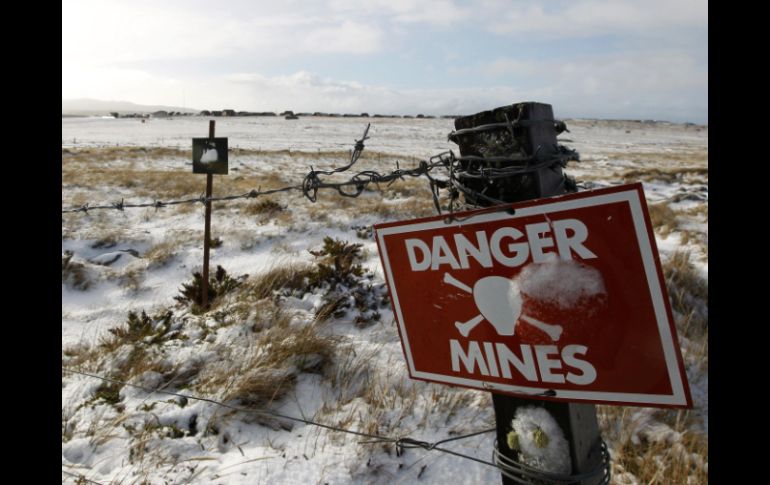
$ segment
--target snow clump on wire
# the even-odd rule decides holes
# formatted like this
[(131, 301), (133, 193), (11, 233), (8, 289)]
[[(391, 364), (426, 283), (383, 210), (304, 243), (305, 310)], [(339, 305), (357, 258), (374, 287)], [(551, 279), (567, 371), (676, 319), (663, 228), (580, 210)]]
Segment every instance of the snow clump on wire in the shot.
[(546, 409), (538, 407), (529, 406), (518, 408), (514, 418), (511, 423), (512, 431), (508, 436), (508, 446), (519, 451), (519, 458), (523, 464), (545, 472), (567, 475), (571, 472), (571, 462), (569, 445), (562, 431), (557, 423)]

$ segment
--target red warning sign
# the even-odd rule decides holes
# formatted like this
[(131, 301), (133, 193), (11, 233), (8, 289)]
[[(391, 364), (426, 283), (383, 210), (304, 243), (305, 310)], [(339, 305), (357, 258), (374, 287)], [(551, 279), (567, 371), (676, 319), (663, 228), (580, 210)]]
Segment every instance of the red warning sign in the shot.
[(621, 186), (455, 214), (451, 221), (444, 216), (375, 225), (377, 242), (411, 378), (542, 399), (667, 407), (692, 407), (691, 398), (641, 183)]

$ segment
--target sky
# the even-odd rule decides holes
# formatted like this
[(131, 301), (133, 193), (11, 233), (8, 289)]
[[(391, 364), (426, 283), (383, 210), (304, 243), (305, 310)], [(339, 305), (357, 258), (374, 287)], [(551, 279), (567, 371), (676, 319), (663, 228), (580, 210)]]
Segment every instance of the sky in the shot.
[(170, 0), (162, 2), (141, 0), (62, 0), (62, 99), (88, 98), (201, 109), (389, 114), (464, 115), (522, 101), (551, 103), (557, 118), (647, 119), (708, 123), (708, 0), (573, 0), (569, 1), (463, 0), (218, 0)]

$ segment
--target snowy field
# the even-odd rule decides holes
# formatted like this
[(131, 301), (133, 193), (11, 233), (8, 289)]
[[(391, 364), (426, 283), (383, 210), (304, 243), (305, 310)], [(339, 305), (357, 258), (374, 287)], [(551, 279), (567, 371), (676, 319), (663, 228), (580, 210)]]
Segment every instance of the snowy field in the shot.
[[(433, 441), (494, 427), (490, 394), (409, 380), (385, 286), (371, 224), (434, 214), (427, 181), (413, 179), (367, 191), (357, 200), (320, 190), (316, 204), (304, 199), (299, 191), (213, 205), (211, 268), (224, 267), (221, 294), (207, 313), (175, 298), (202, 266), (203, 208), (199, 203), (154, 209), (105, 210), (62, 215), (62, 363), (69, 368), (155, 388), (227, 402), (234, 406), (295, 416), (369, 434)], [(408, 448), (402, 455), (390, 444), (259, 414), (224, 409), (208, 402), (181, 399), (65, 372), (62, 382), (62, 482), (77, 483), (80, 477), (102, 484), (254, 483), (498, 483), (500, 474), (492, 467), (436, 451)], [(613, 483), (706, 483), (708, 434), (708, 127), (631, 121), (566, 120), (570, 132), (560, 135), (560, 142), (580, 152), (582, 161), (566, 168), (584, 189), (643, 181), (675, 315), (695, 408), (690, 411), (598, 406), (600, 425), (613, 457)], [(326, 169), (347, 164), (348, 151), (371, 122), (370, 139), (356, 170), (405, 168), (455, 146), (446, 140), (454, 121), (442, 119), (328, 118), (216, 118), (216, 135), (230, 138), (230, 175), (214, 177), (214, 196), (299, 184), (310, 166)], [(205, 190), (205, 177), (191, 174), (191, 138), (208, 136), (208, 118), (190, 117), (169, 119), (62, 118), (62, 207), (118, 202), (146, 202), (198, 196)], [(492, 433), (446, 444), (449, 449), (488, 461), (492, 455)]]

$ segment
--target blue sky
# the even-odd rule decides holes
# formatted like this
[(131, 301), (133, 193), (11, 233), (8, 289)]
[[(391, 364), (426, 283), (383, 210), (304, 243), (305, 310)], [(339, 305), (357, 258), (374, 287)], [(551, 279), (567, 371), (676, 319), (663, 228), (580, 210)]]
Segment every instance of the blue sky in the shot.
[(386, 0), (164, 1), (62, 0), (62, 99), (89, 98), (212, 109), (228, 108), (259, 111), (313, 111), (397, 114), (466, 114), (520, 101), (539, 101), (552, 104), (558, 117), (655, 119), (703, 123), (708, 121), (708, 3), (702, 0), (599, 1), (595, 0), (550, 1), (476, 0)]

